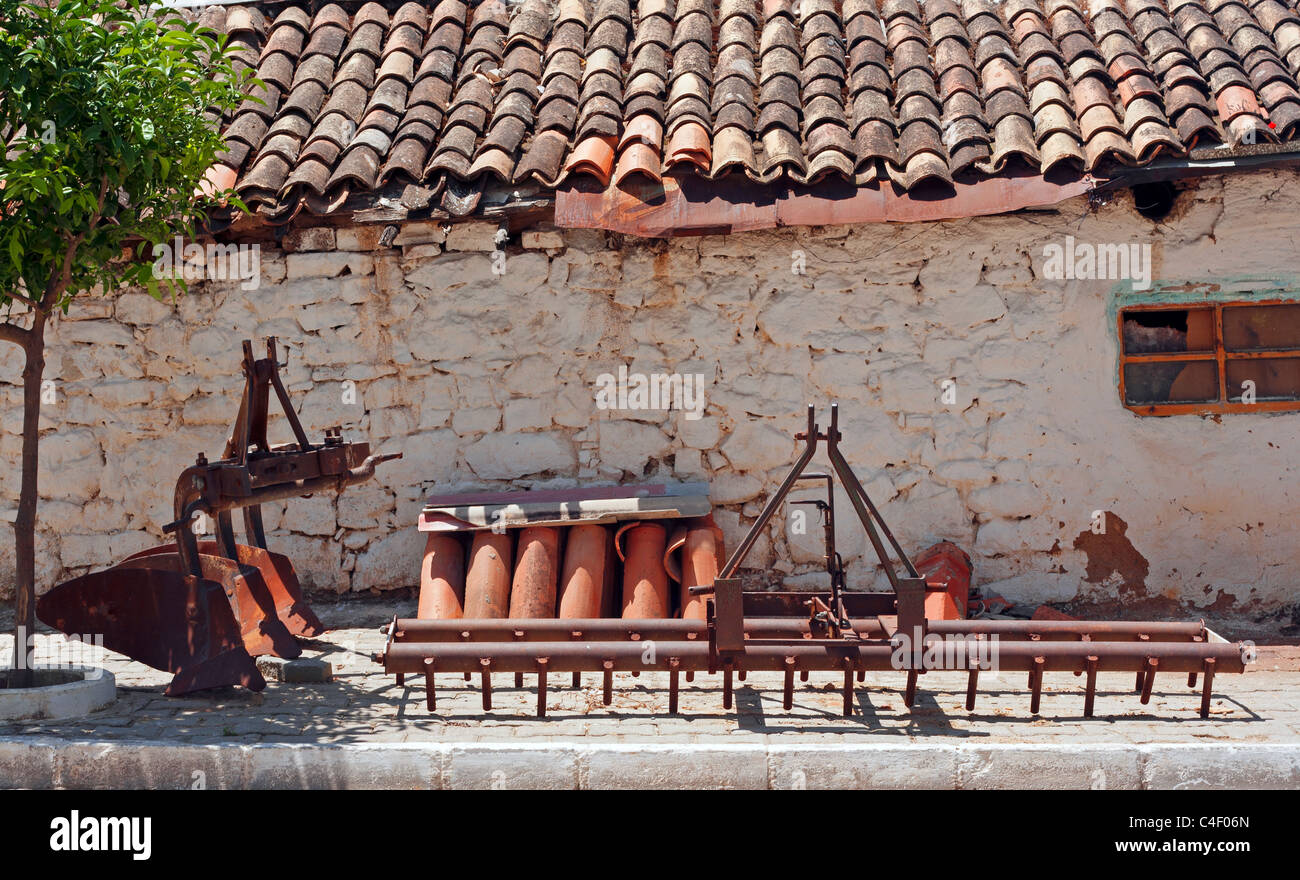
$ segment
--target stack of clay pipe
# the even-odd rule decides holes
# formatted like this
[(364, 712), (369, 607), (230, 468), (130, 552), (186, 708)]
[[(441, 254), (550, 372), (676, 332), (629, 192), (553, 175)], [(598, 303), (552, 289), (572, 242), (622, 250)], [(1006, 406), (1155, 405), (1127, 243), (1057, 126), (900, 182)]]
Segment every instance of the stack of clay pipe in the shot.
[(425, 619), (582, 618), (616, 617), (640, 619), (681, 617), (704, 620), (704, 599), (690, 594), (689, 587), (711, 584), (725, 560), (721, 532), (710, 517), (652, 521), (636, 520), (607, 525), (582, 524), (564, 527), (528, 527), (496, 533), (486, 529), (470, 533), (430, 532), (423, 559), (417, 617)]

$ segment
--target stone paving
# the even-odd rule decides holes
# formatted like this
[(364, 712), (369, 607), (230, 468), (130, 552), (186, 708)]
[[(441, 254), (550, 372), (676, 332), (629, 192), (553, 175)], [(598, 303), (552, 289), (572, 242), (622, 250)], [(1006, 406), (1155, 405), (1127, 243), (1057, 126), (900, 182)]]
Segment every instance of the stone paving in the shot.
[[(1188, 690), (1183, 675), (1159, 675), (1149, 706), (1140, 705), (1128, 674), (1101, 674), (1094, 720), (1082, 718), (1082, 679), (1050, 674), (1045, 684), (1040, 716), (1031, 716), (1025, 676), (983, 674), (976, 711), (964, 710), (965, 674), (930, 673), (922, 678), (916, 707), (909, 711), (902, 703), (903, 674), (874, 673), (856, 687), (857, 713), (842, 718), (838, 675), (813, 675), (807, 683), (797, 682), (792, 712), (781, 708), (781, 674), (754, 674), (736, 685), (736, 711), (722, 709), (719, 677), (702, 676), (682, 685), (680, 715), (667, 715), (667, 674), (616, 675), (613, 706), (602, 706), (599, 674), (588, 674), (576, 690), (567, 675), (551, 675), (547, 718), (538, 720), (533, 675), (517, 690), (509, 673), (493, 676), (493, 711), (483, 712), (478, 684), (452, 674), (439, 675), (438, 713), (427, 712), (422, 681), (412, 676), (400, 687), (369, 658), (385, 644), (379, 627), (398, 607), (371, 603), (341, 603), (319, 609), (328, 625), (340, 627), (307, 644), (305, 655), (324, 658), (334, 666), (335, 681), (323, 684), (270, 683), (260, 695), (232, 687), (179, 698), (162, 696), (169, 676), (108, 652), (103, 663), (116, 674), (120, 697), (114, 706), (78, 721), (0, 724), (0, 738), (36, 736), (113, 741), (150, 740), (203, 744), (296, 743), (543, 742), (597, 737), (606, 742), (737, 742), (776, 737), (802, 743), (889, 742), (1083, 743), (1300, 743), (1300, 649), (1263, 647), (1260, 660), (1245, 676), (1219, 675), (1210, 719), (1198, 718), (1199, 692)], [(38, 636), (38, 661), (55, 645), (50, 635)], [(11, 650), (12, 637), (2, 636), (0, 656)]]

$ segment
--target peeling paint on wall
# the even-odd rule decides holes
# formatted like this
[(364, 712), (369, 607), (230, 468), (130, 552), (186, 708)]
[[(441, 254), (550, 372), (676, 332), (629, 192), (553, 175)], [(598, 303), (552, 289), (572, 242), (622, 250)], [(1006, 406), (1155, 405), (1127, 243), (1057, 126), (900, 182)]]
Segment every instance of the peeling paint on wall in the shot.
[(1085, 553), (1087, 558), (1084, 580), (1089, 583), (1113, 585), (1118, 591), (1121, 598), (1137, 599), (1145, 596), (1147, 591), (1146, 580), (1150, 572), (1150, 563), (1135, 547), (1127, 535), (1128, 523), (1116, 514), (1108, 511), (1104, 515), (1104, 528), (1099, 533), (1087, 528), (1074, 538), (1073, 547)]

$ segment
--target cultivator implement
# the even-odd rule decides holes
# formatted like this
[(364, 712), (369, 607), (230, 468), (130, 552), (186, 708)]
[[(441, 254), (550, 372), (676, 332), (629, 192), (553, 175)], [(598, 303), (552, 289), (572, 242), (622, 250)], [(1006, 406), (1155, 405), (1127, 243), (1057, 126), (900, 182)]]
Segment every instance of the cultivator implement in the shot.
[[(174, 520), (163, 528), (175, 542), (137, 553), (112, 568), (60, 583), (37, 601), (39, 619), (65, 633), (102, 633), (104, 646), (174, 675), (166, 693), (174, 695), (216, 686), (239, 684), (258, 691), (266, 685), (252, 658), (269, 654), (290, 659), (301, 654), (298, 637), (315, 637), (325, 629), (305, 600), (292, 561), (268, 548), (260, 509), (263, 504), (327, 491), (338, 492), (372, 477), (376, 465), (401, 455), (371, 455), (367, 442), (345, 443), (338, 428), (328, 430), (321, 444), (310, 443), (280, 377), (275, 338), (269, 338), (267, 359), (254, 359), (250, 341), (243, 342), (244, 395), (222, 459), (210, 462), (202, 453), (178, 478), (174, 494)], [(274, 391), (296, 442), (272, 448), (267, 439), (270, 391)], [(201, 514), (212, 519), (216, 540), (198, 541), (192, 522)], [(236, 542), (232, 513), (237, 510), (242, 514), (246, 543)]]
[[(795, 675), (806, 681), (810, 673), (833, 673), (841, 682), (844, 716), (853, 713), (854, 687), (869, 671), (905, 674), (904, 704), (914, 705), (920, 676), (931, 670), (967, 672), (966, 708), (974, 710), (981, 671), (1015, 672), (1027, 675), (1031, 713), (1038, 714), (1045, 674), (1065, 671), (1084, 677), (1084, 716), (1092, 717), (1099, 672), (1132, 672), (1142, 705), (1149, 702), (1157, 673), (1187, 675), (1189, 688), (1201, 684), (1200, 715), (1207, 718), (1215, 675), (1244, 672), (1248, 648), (1220, 638), (1201, 622), (959, 620), (949, 581), (932, 573), (953, 568), (942, 560), (922, 574), (900, 545), (839, 450), (838, 407), (833, 405), (829, 429), (822, 433), (810, 405), (802, 455), (715, 578), (684, 588), (702, 602), (703, 619), (623, 618), (395, 619), (389, 624), (387, 647), (373, 658), (401, 682), (410, 674), (423, 676), (428, 710), (436, 711), (435, 677), (439, 672), (479, 678), (484, 711), (492, 709), (492, 673), (536, 676), (538, 717), (545, 716), (552, 673), (601, 674), (604, 705), (611, 704), (615, 672), (668, 672), (668, 710), (678, 712), (680, 676), (721, 675), (722, 706), (732, 709), (734, 681), (752, 671), (783, 673), (783, 707), (792, 709)], [(831, 590), (818, 593), (744, 591), (738, 570), (787, 496), (799, 481), (825, 482), (827, 500), (818, 504), (827, 522), (825, 555)], [(893, 589), (886, 594), (848, 591), (843, 566), (834, 544), (833, 486), (839, 480)], [(833, 473), (810, 473), (805, 470), (823, 442)]]

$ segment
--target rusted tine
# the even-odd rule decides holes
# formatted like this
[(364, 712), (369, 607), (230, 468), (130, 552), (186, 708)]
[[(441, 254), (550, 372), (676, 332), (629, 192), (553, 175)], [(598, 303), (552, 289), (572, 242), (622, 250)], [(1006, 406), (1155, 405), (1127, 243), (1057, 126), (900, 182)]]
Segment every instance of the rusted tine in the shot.
[(915, 701), (918, 675), (918, 670), (914, 669), (909, 669), (907, 673), (907, 678), (904, 696), (904, 703), (908, 708), (912, 707)]
[[(1147, 693), (1146, 686), (1146, 680), (1147, 664), (1144, 660), (1142, 667), (1137, 672), (1135, 678), (1135, 692), (1142, 694)], [(1149, 635), (1141, 632), (1138, 636), (1138, 642), (1149, 642)], [(1148, 699), (1143, 699), (1142, 702), (1146, 703)]]
[(1204, 661), (1203, 672), (1203, 688), (1200, 709), (1200, 718), (1208, 718), (1212, 695), (1212, 683), (1216, 668), (1216, 661), (1212, 658), (1208, 658)]
[(723, 678), (723, 708), (728, 710), (732, 708), (733, 700), (733, 662), (729, 659), (724, 661)]
[(965, 707), (967, 711), (973, 711), (975, 707), (976, 701), (979, 672), (978, 666), (970, 670), (968, 678), (967, 690)]
[(680, 661), (675, 657), (669, 659), (669, 714), (677, 714), (679, 702), (679, 675)]
[(480, 664), (482, 668), (481, 677), (482, 705), (485, 712), (491, 710), (492, 706), (491, 699), (492, 691), (490, 675), (491, 658), (480, 658)]
[(395, 684), (399, 687), (403, 687), (405, 683), (405, 675), (399, 672), (395, 674)]
[(547, 668), (550, 661), (546, 658), (537, 658), (538, 675), (537, 694), (538, 696), (537, 717), (546, 717), (547, 672)]
[(783, 707), (786, 711), (792, 709), (793, 701), (793, 690), (795, 665), (796, 661), (793, 657), (786, 657), (784, 661), (785, 666), (784, 675), (783, 700)]
[(1035, 715), (1039, 714), (1041, 699), (1041, 692), (1043, 681), (1045, 658), (1036, 656), (1033, 661), (1033, 667), (1029, 674), (1029, 681), (1031, 689), (1031, 701), (1030, 712)]
[(1143, 678), (1140, 702), (1144, 705), (1149, 704), (1156, 672), (1158, 665), (1158, 660), (1153, 657), (1146, 658)]
[(1095, 656), (1090, 656), (1085, 659), (1087, 672), (1084, 717), (1093, 717), (1096, 689), (1097, 674), (1099, 659)]
[[(522, 689), (524, 685), (524, 678), (522, 672), (516, 672), (514, 678), (514, 685), (516, 689)], [(525, 635), (524, 631), (515, 628), (512, 633), (512, 637), (515, 641), (519, 641), (523, 640)]]
[(844, 666), (843, 701), (843, 716), (848, 717), (852, 716), (853, 704), (853, 689), (854, 669), (855, 665), (852, 658), (846, 657), (843, 662)]
[(603, 680), (603, 705), (608, 706), (612, 704), (612, 688), (614, 664), (612, 660), (602, 660)]
[(426, 658), (424, 661), (424, 669), (425, 681), (427, 710), (432, 713), (436, 711), (435, 667), (435, 662), (433, 658)]
[(1192, 672), (1188, 674), (1187, 684), (1190, 689), (1195, 689), (1197, 685), (1198, 673)]
[(230, 510), (223, 510), (215, 517), (216, 527), (216, 538), (218, 546), (225, 557), (234, 560), (238, 558), (238, 553), (233, 528), (233, 518)]

